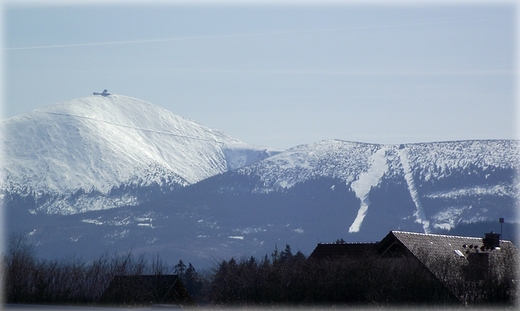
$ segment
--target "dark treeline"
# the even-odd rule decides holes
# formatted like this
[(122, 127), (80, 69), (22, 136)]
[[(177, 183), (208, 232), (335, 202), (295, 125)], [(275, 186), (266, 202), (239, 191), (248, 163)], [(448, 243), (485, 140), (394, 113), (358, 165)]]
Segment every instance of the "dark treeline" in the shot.
[[(454, 295), (443, 284), (415, 260), (409, 259), (378, 260), (373, 254), (362, 254), (363, 261), (344, 258), (340, 260), (309, 260), (302, 252), (293, 253), (288, 244), (282, 252), (275, 247), (273, 253), (260, 259), (254, 257), (224, 260), (215, 265), (211, 271), (199, 274), (191, 264), (186, 265), (181, 259), (174, 267), (157, 257), (147, 261), (143, 256), (134, 257), (130, 252), (124, 255), (104, 255), (88, 263), (73, 257), (62, 260), (45, 260), (37, 258), (31, 245), (27, 244), (22, 236), (9, 239), (4, 259), (5, 277), (3, 297), (7, 303), (63, 304), (98, 305), (105, 290), (115, 275), (178, 274), (191, 296), (199, 306), (360, 306), (442, 304), (461, 304), (457, 297), (462, 298), (469, 304), (491, 304), (514, 305), (517, 301), (515, 279), (516, 267), (511, 267), (506, 271), (489, 273), (477, 282), (458, 281), (450, 286), (456, 289)], [(467, 273), (467, 271), (453, 271), (450, 262), (439, 260), (437, 264), (439, 271), (444, 271), (447, 280), (450, 273)]]
[(37, 258), (32, 245), (28, 244), (22, 235), (17, 235), (8, 240), (6, 252), (3, 257), (5, 273), (3, 298), (8, 303), (55, 304), (76, 304), (89, 305), (98, 303), (107, 287), (116, 275), (158, 275), (175, 274), (180, 276), (189, 292), (195, 293), (194, 298), (198, 298), (196, 294), (202, 290), (202, 282), (195, 269), (191, 264), (185, 265), (182, 260), (173, 267), (157, 256), (150, 260), (146, 260), (144, 256), (135, 256), (130, 252), (123, 254), (105, 254), (90, 262), (86, 262), (76, 257), (72, 257), (61, 260), (46, 260)]
[(343, 258), (339, 260), (308, 260), (300, 253), (293, 255), (288, 244), (283, 252), (279, 252), (275, 249), (270, 258), (266, 256), (260, 261), (252, 257), (247, 259), (223, 261), (217, 267), (211, 285), (211, 302), (217, 304), (241, 306), (245, 305), (322, 306), (366, 306), (389, 305), (445, 304), (460, 303), (438, 282), (414, 260), (386, 261), (380, 261), (372, 254), (361, 254), (362, 260)]

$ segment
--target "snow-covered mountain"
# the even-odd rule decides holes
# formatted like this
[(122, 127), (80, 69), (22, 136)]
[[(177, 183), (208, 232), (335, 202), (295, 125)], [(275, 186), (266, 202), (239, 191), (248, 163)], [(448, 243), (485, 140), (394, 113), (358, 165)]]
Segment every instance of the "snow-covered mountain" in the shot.
[[(160, 256), (173, 263), (179, 260), (207, 266), (231, 256), (262, 256), (286, 244), (309, 255), (318, 242), (332, 242), (341, 238), (347, 241), (378, 241), (391, 230), (440, 233), (464, 227), (470, 235), (481, 236), (485, 231), (500, 230), (498, 219), (505, 218), (507, 222), (516, 221), (519, 195), (519, 142), (515, 140), (481, 140), (389, 145), (330, 140), (297, 146), (282, 152), (252, 146), (140, 100), (118, 95), (86, 97), (55, 105), (3, 121), (0, 126), (4, 148), (1, 160), (3, 179), (1, 186), (8, 234), (24, 232), (36, 246), (39, 255), (55, 258), (72, 254), (89, 259), (111, 251), (127, 251)], [(512, 239), (514, 233), (506, 230), (503, 238)]]
[(246, 165), (269, 156), (270, 152), (264, 148), (248, 145), (217, 130), (211, 129), (181, 117), (159, 107), (137, 99), (120, 95), (90, 96), (52, 105), (27, 114), (3, 120), (0, 125), (2, 152), (0, 162), (3, 178), (0, 187), (6, 200), (15, 199), (31, 207), (33, 213), (70, 214), (92, 210), (113, 208), (128, 205), (137, 205), (143, 201), (143, 197), (128, 190), (132, 188), (170, 189), (191, 184), (220, 173)]
[[(274, 191), (285, 191), (308, 180), (324, 178), (341, 180), (354, 193), (359, 202), (359, 208), (356, 216), (349, 228), (349, 232), (358, 232), (370, 207), (370, 191), (387, 183), (402, 183), (414, 205), (413, 217), (416, 223), (423, 225), (422, 231), (428, 233), (436, 229), (450, 229), (459, 222), (486, 221), (495, 219), (496, 211), (485, 204), (466, 203), (460, 204), (464, 197), (482, 198), (488, 196), (508, 197), (518, 199), (518, 182), (513, 179), (520, 166), (518, 148), (518, 141), (507, 140), (461, 141), (392, 145), (380, 145), (333, 140), (298, 146), (262, 161), (240, 169), (233, 173), (249, 176), (255, 176), (259, 179), (250, 192), (267, 193)], [(440, 201), (441, 200), (454, 200), (453, 205), (443, 206), (424, 206), (423, 202)], [(473, 211), (474, 216), (469, 218), (460, 217), (467, 210), (480, 208), (479, 212)]]

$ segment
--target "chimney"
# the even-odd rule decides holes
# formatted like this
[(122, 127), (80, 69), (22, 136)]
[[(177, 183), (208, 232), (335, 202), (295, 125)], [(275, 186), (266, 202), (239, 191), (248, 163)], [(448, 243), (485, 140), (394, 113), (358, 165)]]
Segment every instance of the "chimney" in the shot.
[(483, 240), (484, 248), (487, 250), (492, 250), (498, 248), (500, 248), (500, 234), (494, 233), (492, 231), (489, 233), (485, 233), (485, 237)]

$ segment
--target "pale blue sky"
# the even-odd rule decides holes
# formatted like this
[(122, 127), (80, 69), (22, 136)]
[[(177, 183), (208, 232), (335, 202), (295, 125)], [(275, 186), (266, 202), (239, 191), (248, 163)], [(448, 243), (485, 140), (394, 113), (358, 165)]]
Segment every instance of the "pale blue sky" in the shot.
[(112, 4), (108, 5), (4, 5), (4, 117), (10, 117), (58, 102), (89, 95), (106, 88), (111, 92), (145, 100), (207, 126), (221, 130), (247, 143), (282, 149), (326, 139), (381, 143), (398, 143), (471, 139), (515, 139), (516, 7), (510, 4), (435, 4), (385, 6), (381, 5), (327, 4), (246, 5), (201, 3), (197, 5), (143, 4), (138, 2), (131, 5)]

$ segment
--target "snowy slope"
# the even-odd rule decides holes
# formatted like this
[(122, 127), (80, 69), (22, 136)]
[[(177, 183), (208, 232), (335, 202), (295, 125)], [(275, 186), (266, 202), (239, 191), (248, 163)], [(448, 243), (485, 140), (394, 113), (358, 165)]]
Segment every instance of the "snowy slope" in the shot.
[(276, 155), (255, 164), (243, 168), (237, 171), (238, 174), (259, 176), (262, 182), (259, 188), (253, 190), (257, 192), (269, 192), (289, 188), (296, 184), (313, 178), (325, 176), (332, 178), (339, 178), (350, 183), (370, 166), (370, 157), (384, 146), (382, 145), (352, 142), (348, 142), (337, 140), (331, 140), (296, 146)]
[(274, 246), (288, 244), (309, 255), (317, 242), (331, 242), (340, 238), (350, 241), (377, 241), (391, 230), (434, 232), (486, 222), (493, 223), (500, 217), (515, 221), (520, 186), (516, 177), (519, 167), (518, 140), (485, 140), (389, 145), (330, 140), (297, 146), (282, 152), (251, 146), (146, 102), (120, 95), (81, 97), (0, 122), (2, 153), (0, 160), (2, 179), (0, 191), (4, 203), (8, 235), (25, 232), (40, 254), (52, 258), (75, 254), (89, 258), (114, 250), (148, 254), (201, 263), (231, 256), (261, 256), (271, 252)]
[[(211, 265), (217, 259), (228, 259), (232, 257), (263, 256), (270, 253), (276, 245), (288, 244), (308, 255), (314, 248), (317, 242), (326, 243), (342, 238), (348, 241), (378, 241), (391, 230), (438, 233), (442, 230), (460, 226), (485, 224), (483, 231), (500, 230), (497, 220), (502, 216), (508, 221), (516, 220), (518, 193), (518, 141), (503, 140), (467, 141), (395, 145), (385, 145), (329, 140), (296, 147), (235, 170), (229, 170), (130, 207), (124, 206), (117, 209), (98, 210), (70, 215), (36, 215), (8, 212), (9, 232), (29, 232), (28, 236), (43, 256), (53, 258), (75, 254), (89, 258), (98, 256), (104, 252), (131, 250), (137, 254), (160, 255), (175, 262), (181, 259), (197, 265)], [(226, 161), (228, 166), (245, 164), (244, 160), (263, 153), (251, 154), (249, 149), (222, 149), (223, 154), (233, 155), (235, 159)], [(484, 234), (479, 230), (474, 236)]]
[[(478, 202), (485, 196), (511, 198), (515, 200), (519, 198), (519, 183), (513, 177), (520, 168), (518, 148), (518, 141), (510, 140), (481, 140), (391, 145), (382, 145), (331, 140), (295, 147), (262, 161), (240, 169), (235, 174), (257, 177), (259, 181), (251, 191), (255, 193), (269, 193), (275, 191), (285, 191), (300, 183), (319, 178), (338, 179), (343, 181), (359, 200), (357, 215), (350, 225), (349, 232), (353, 233), (358, 232), (371, 205), (370, 192), (385, 183), (403, 183), (414, 206), (414, 211), (411, 217), (422, 226), (422, 231), (428, 233), (435, 228), (451, 229), (459, 222), (484, 221), (494, 219), (495, 211), (485, 207), (478, 207)], [(470, 210), (473, 216), (464, 218), (460, 215)], [(423, 201), (429, 202), (426, 213)], [(450, 202), (451, 206), (439, 201)]]
[(0, 159), (3, 176), (2, 191), (41, 199), (36, 209), (50, 213), (68, 214), (90, 210), (111, 208), (124, 205), (134, 205), (140, 203), (140, 198), (124, 193), (117, 195), (107, 196), (114, 189), (122, 187), (144, 187), (154, 185), (165, 187), (185, 186), (217, 174), (246, 165), (271, 155), (265, 148), (250, 146), (219, 131), (208, 128), (141, 100), (120, 95), (90, 96), (60, 103), (19, 116), (4, 120), (0, 123), (1, 141), (3, 152)]
[(386, 167), (384, 173), (390, 176), (402, 174), (402, 165), (405, 161), (410, 164), (410, 169), (418, 174), (418, 178), (422, 181), (428, 181), (433, 178), (442, 178), (451, 175), (450, 170), (454, 168), (465, 169), (471, 167), (486, 169), (491, 167), (502, 168), (520, 168), (519, 157), (519, 142), (514, 140), (476, 140), (393, 145), (375, 144), (337, 140), (325, 140), (310, 144), (297, 146), (255, 164), (242, 168), (238, 172), (245, 175), (255, 174), (260, 176), (264, 187), (262, 191), (273, 191), (280, 188), (289, 188), (293, 185), (311, 178), (326, 176), (332, 178), (339, 178), (348, 183), (358, 179), (360, 175), (372, 170), (379, 180), (382, 176), (379, 168), (370, 168), (373, 166)]

